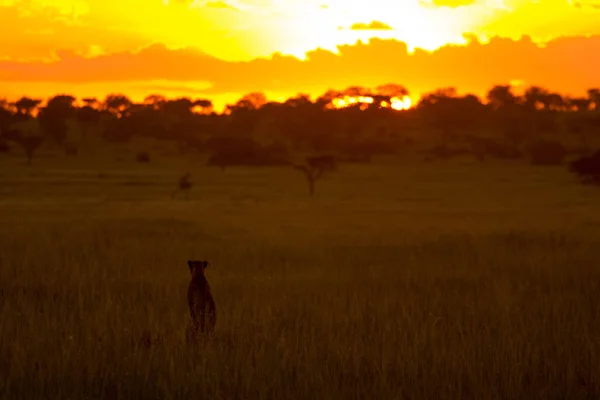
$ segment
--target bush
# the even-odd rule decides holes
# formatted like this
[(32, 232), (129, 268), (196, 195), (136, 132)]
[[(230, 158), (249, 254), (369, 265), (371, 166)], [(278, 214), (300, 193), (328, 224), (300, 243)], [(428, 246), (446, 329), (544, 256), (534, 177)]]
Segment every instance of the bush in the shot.
[(544, 165), (548, 166), (553, 165), (560, 165), (563, 163), (564, 159), (568, 153), (564, 146), (560, 143), (554, 141), (540, 140), (527, 145), (526, 151), (529, 155), (532, 164), (537, 165)]
[(136, 156), (136, 161), (140, 163), (149, 163), (150, 161), (150, 157), (149, 153), (145, 152), (139, 152)]
[(584, 183), (600, 184), (600, 150), (595, 152), (592, 156), (585, 156), (578, 159), (570, 163), (569, 168), (570, 172), (578, 175), (582, 179)]

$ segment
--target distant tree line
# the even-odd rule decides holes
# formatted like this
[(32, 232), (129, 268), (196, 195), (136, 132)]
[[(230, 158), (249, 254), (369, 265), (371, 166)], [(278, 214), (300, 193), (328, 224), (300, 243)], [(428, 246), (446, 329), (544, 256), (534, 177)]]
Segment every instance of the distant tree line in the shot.
[(488, 158), (516, 158), (527, 156), (535, 164), (560, 164), (570, 152), (589, 157), (596, 149), (600, 133), (600, 89), (590, 89), (584, 97), (567, 97), (533, 85), (517, 96), (510, 86), (497, 85), (490, 89), (484, 99), (471, 94), (459, 95), (455, 88), (445, 88), (426, 94), (409, 109), (398, 110), (391, 106), (410, 94), (402, 85), (388, 84), (372, 90), (360, 87), (351, 87), (342, 91), (331, 90), (312, 101), (308, 95), (300, 94), (283, 102), (268, 101), (262, 93), (250, 93), (226, 107), (223, 113), (214, 112), (211, 100), (186, 98), (168, 99), (160, 95), (150, 95), (140, 104), (121, 94), (111, 94), (101, 101), (94, 98), (77, 99), (73, 96), (61, 94), (44, 101), (27, 97), (11, 102), (0, 100), (0, 150), (7, 151), (15, 144), (23, 148), (30, 162), (37, 148), (46, 141), (64, 148), (67, 154), (77, 154), (77, 145), (93, 134), (109, 142), (127, 142), (136, 137), (148, 137), (176, 142), (180, 148), (207, 154), (209, 164), (224, 168), (235, 165), (294, 165), (313, 178), (320, 174), (308, 174), (309, 163), (302, 167), (290, 161), (293, 156), (300, 154), (315, 156), (331, 153), (348, 162), (367, 162), (376, 155), (397, 153), (411, 147), (420, 149), (429, 158), (445, 158), (463, 155), (471, 156), (483, 162)]

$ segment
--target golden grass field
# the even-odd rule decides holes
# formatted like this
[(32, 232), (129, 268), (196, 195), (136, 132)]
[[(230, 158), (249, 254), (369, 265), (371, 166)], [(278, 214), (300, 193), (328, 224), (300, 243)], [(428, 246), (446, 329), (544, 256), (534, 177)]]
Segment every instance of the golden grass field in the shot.
[[(306, 183), (296, 170), (280, 168), (234, 168), (224, 171), (205, 167), (199, 156), (153, 156), (151, 164), (135, 164), (133, 156), (105, 157), (84, 154), (73, 158), (40, 154), (28, 168), (23, 154), (0, 155), (0, 399), (595, 399), (600, 394), (600, 189), (581, 185), (562, 167), (531, 167), (522, 162), (494, 162), (479, 164), (470, 160), (426, 162), (404, 157), (368, 165), (344, 165), (317, 184), (315, 198), (309, 198)], [(186, 261), (191, 258), (211, 260), (207, 273), (219, 311), (215, 336), (194, 350), (185, 346), (184, 337), (188, 315), (186, 293), (189, 274)], [(184, 171), (191, 171), (194, 185), (188, 197), (170, 196)], [(153, 344), (145, 347), (143, 339), (150, 336)]]

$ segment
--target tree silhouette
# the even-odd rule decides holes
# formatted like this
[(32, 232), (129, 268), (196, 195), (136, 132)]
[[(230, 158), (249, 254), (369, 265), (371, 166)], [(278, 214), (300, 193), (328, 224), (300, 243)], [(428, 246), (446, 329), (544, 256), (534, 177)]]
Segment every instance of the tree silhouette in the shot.
[(7, 138), (20, 146), (24, 151), (27, 157), (28, 165), (32, 165), (32, 159), (36, 150), (40, 147), (44, 139), (40, 133), (40, 129), (39, 122), (31, 116), (26, 119), (22, 119), (11, 125), (12, 134)]
[(441, 145), (447, 147), (450, 143), (456, 141), (460, 132), (476, 130), (480, 124), (480, 120), (484, 115), (485, 108), (479, 99), (473, 95), (468, 95), (459, 97), (455, 88), (443, 88), (423, 96), (417, 107), (423, 114), (423, 119), (441, 134)]
[(581, 178), (583, 183), (588, 183), (593, 184), (600, 185), (600, 150), (589, 156), (585, 156), (578, 159), (570, 163), (569, 167), (569, 171), (577, 175)]
[(337, 168), (335, 158), (331, 156), (314, 156), (310, 157), (307, 157), (305, 165), (302, 165), (290, 163), (292, 167), (302, 172), (308, 183), (309, 187), (309, 193), (311, 197), (314, 195), (315, 187), (315, 183), (322, 178), (325, 173), (335, 171)]
[(93, 107), (93, 108), (98, 106), (99, 102), (96, 98), (90, 97), (86, 98), (83, 98), (81, 99), (84, 105), (86, 106)]
[(347, 96), (357, 97), (362, 96), (368, 96), (371, 94), (369, 90), (363, 87), (359, 86), (351, 86), (342, 91), (342, 95)]
[(167, 101), (165, 97), (163, 95), (157, 94), (152, 94), (145, 97), (143, 103), (144, 104), (149, 106), (155, 110), (158, 110), (162, 108), (163, 104)]
[(600, 111), (600, 88), (595, 88), (587, 90), (588, 98), (592, 104), (593, 104), (594, 108), (597, 112)]
[(383, 85), (377, 86), (375, 92), (378, 95), (385, 96), (391, 98), (397, 97), (398, 98), (402, 98), (409, 95), (409, 91), (404, 86), (397, 84), (389, 83)]
[(43, 141), (43, 137), (39, 136), (27, 136), (17, 139), (16, 141), (23, 149), (25, 151), (28, 161), (28, 165), (32, 165), (32, 159), (35, 151), (39, 148)]
[(13, 121), (13, 114), (10, 110), (8, 101), (4, 99), (0, 99), (0, 139), (6, 136), (8, 132)]
[(85, 138), (88, 131), (91, 127), (95, 126), (100, 122), (101, 114), (99, 110), (95, 109), (93, 105), (87, 104), (86, 105), (76, 110), (76, 118), (81, 128), (81, 135), (82, 139)]
[(588, 115), (589, 110), (592, 103), (589, 98), (580, 97), (578, 98), (566, 98), (565, 101), (567, 112), (565, 116), (565, 124), (569, 132), (579, 137), (583, 152), (588, 154), (590, 147), (587, 135), (588, 124), (590, 119)]
[(507, 85), (496, 85), (488, 91), (487, 96), (488, 104), (494, 109), (502, 109), (508, 107), (513, 106), (517, 104), (517, 98), (512, 91), (511, 86)]
[(263, 93), (255, 92), (245, 95), (232, 106), (227, 106), (228, 111), (234, 113), (232, 112), (243, 110), (250, 111), (257, 110), (265, 104), (267, 103), (266, 97)]
[(67, 137), (68, 131), (67, 119), (75, 116), (76, 110), (74, 105), (75, 99), (73, 96), (67, 95), (58, 95), (49, 99), (45, 107), (41, 108), (38, 117), (42, 131), (46, 135), (54, 139), (57, 144), (62, 145)]
[(530, 86), (525, 92), (523, 98), (523, 102), (526, 107), (533, 111), (541, 109), (546, 109), (549, 107), (550, 93), (545, 89), (541, 88), (537, 86)]
[(193, 108), (196, 109), (200, 110), (200, 112), (205, 114), (213, 111), (213, 104), (211, 100), (205, 99), (197, 99), (193, 101)]
[(105, 98), (104, 102), (104, 106), (106, 110), (119, 117), (123, 114), (123, 112), (129, 108), (133, 103), (128, 97), (122, 94), (110, 94)]
[(18, 114), (27, 116), (31, 116), (33, 112), (42, 102), (42, 100), (29, 98), (30, 97), (23, 97), (13, 103), (13, 104), (16, 109)]
[[(580, 142), (583, 149), (589, 149), (592, 142), (591, 134), (600, 128), (600, 89), (588, 89), (586, 97), (569, 98), (539, 86), (531, 86), (521, 95), (515, 95), (510, 85), (496, 85), (489, 89), (485, 105), (477, 96), (471, 94), (459, 95), (455, 88), (442, 88), (424, 95), (415, 107), (400, 112), (390, 107), (390, 99), (408, 96), (408, 90), (402, 85), (390, 83), (370, 89), (360, 86), (350, 86), (342, 90), (328, 90), (313, 101), (309, 95), (299, 94), (281, 102), (267, 101), (265, 94), (255, 92), (244, 95), (222, 113), (214, 112), (211, 100), (182, 97), (169, 99), (160, 94), (152, 94), (137, 104), (122, 94), (110, 94), (100, 103), (94, 98), (82, 98), (80, 107), (76, 105), (73, 96), (60, 95), (49, 98), (45, 105), (39, 100), (23, 97), (14, 103), (2, 102), (0, 109), (0, 137), (18, 136), (11, 127), (16, 122), (33, 118), (40, 123), (42, 136), (65, 146), (70, 124), (76, 122), (83, 140), (88, 131), (96, 127), (104, 140), (124, 142), (138, 135), (174, 142), (181, 151), (189, 149), (210, 155), (209, 164), (222, 166), (237, 165), (278, 165), (289, 158), (289, 152), (342, 155), (344, 162), (370, 161), (373, 155), (396, 153), (431, 133), (440, 134), (440, 146), (450, 155), (470, 153), (479, 157), (514, 158), (532, 150), (531, 144), (543, 140), (559, 142), (569, 137), (559, 135), (568, 133)], [(323, 172), (307, 164), (300, 170), (312, 177), (313, 186)], [(227, 149), (213, 147), (220, 140), (228, 143)], [(369, 101), (357, 97), (369, 97)]]

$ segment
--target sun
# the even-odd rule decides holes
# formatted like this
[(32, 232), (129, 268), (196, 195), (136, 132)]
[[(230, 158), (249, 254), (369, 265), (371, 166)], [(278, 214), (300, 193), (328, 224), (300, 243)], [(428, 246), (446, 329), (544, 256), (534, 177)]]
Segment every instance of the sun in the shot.
[[(284, 53), (304, 58), (306, 51), (318, 48), (336, 51), (336, 45), (353, 44), (358, 40), (365, 42), (371, 38), (394, 39), (406, 42), (410, 52), (419, 47), (426, 50), (434, 50), (446, 44), (463, 44), (467, 42), (462, 33), (471, 31), (481, 18), (476, 9), (455, 9), (428, 6), (426, 2), (415, 0), (394, 1), (386, 0), (372, 0), (368, 2), (351, 0), (337, 1), (332, 0), (324, 4), (307, 1), (301, 4), (292, 2), (282, 5), (270, 28), (273, 33), (269, 40)], [(391, 29), (359, 30), (351, 29), (352, 25), (359, 23), (368, 24), (375, 21)]]

